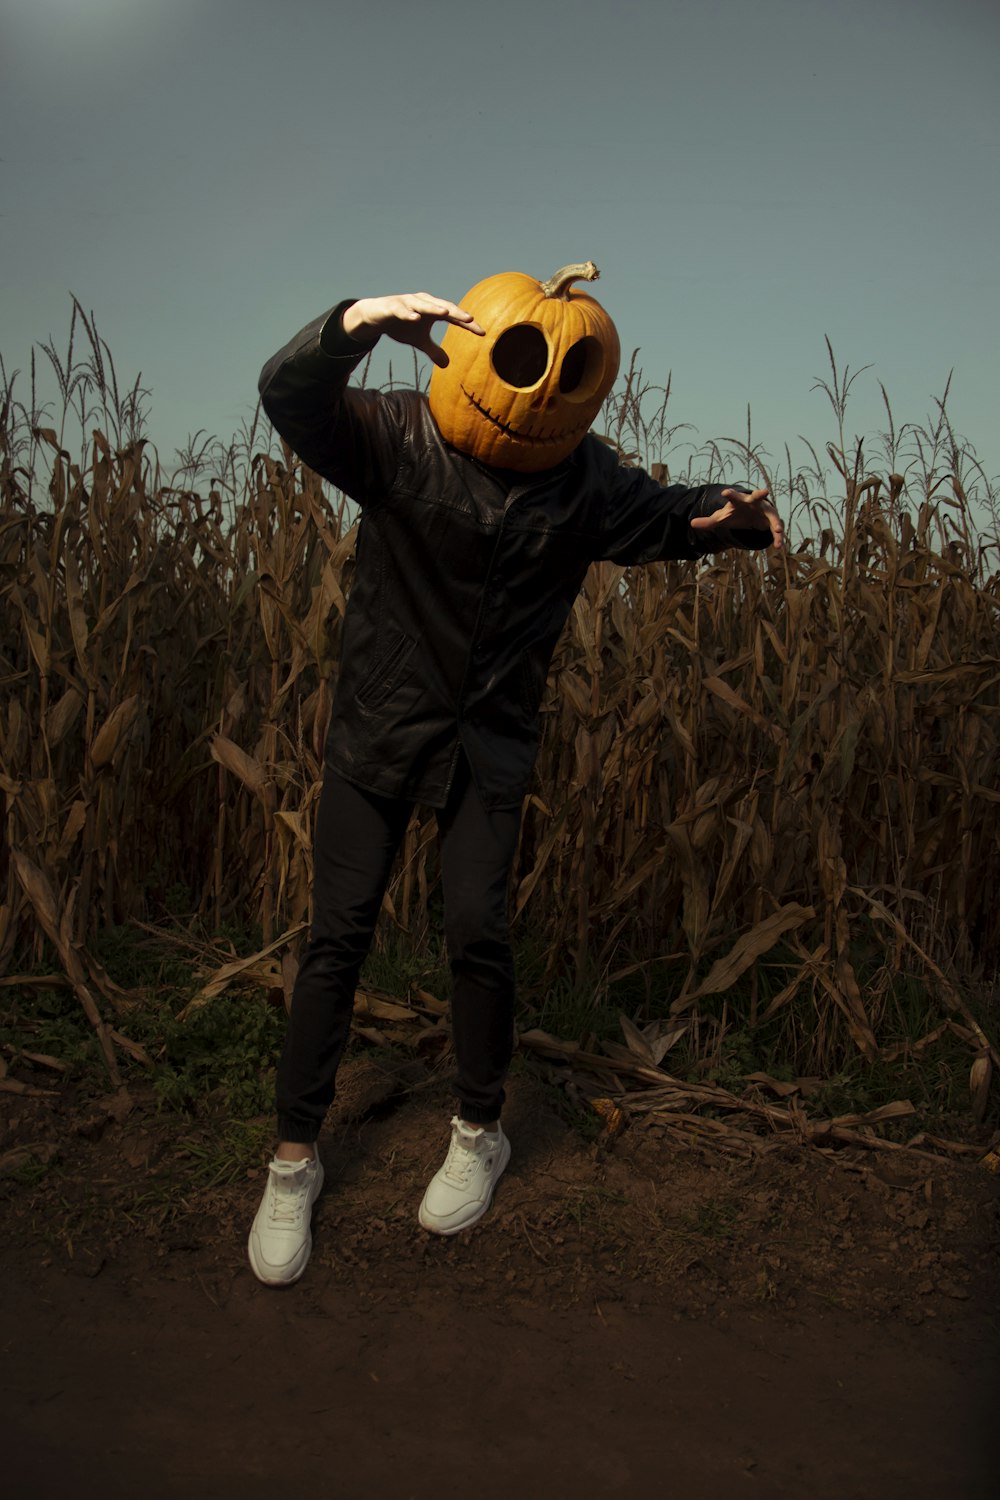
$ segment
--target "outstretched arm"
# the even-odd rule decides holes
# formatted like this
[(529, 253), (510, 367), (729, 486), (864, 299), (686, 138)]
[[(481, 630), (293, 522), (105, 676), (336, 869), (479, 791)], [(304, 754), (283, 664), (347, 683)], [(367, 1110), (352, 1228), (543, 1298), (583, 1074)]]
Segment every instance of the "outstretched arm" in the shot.
[(754, 490), (710, 484), (697, 486), (661, 485), (640, 467), (618, 463), (609, 450), (595, 444), (586, 450), (600, 467), (604, 497), (599, 556), (628, 566), (670, 559), (695, 559), (730, 548), (750, 550), (784, 546), (784, 529), (766, 489)]

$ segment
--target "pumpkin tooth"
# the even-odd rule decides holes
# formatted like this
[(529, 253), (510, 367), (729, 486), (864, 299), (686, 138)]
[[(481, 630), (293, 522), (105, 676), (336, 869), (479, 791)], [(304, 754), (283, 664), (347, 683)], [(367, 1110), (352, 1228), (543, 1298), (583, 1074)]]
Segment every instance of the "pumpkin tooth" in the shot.
[(497, 415), (463, 385), (461, 389), (472, 405), (506, 435), (515, 440), (533, 443), (549, 444), (560, 441), (576, 433), (585, 431), (589, 424), (582, 424), (577, 427), (566, 428), (559, 432), (540, 435), (527, 431), (516, 429)]

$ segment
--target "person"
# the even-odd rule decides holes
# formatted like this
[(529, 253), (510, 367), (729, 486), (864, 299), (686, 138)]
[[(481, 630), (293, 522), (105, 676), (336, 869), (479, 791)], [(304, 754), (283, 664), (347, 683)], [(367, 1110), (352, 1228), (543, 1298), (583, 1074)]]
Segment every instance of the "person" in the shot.
[[(537, 749), (539, 709), (552, 652), (590, 563), (604, 558), (623, 564), (702, 556), (725, 547), (782, 547), (784, 529), (766, 488), (661, 486), (590, 432), (576, 435), (566, 458), (492, 465), (448, 441), (425, 393), (372, 391), (349, 386), (349, 377), (381, 337), (412, 346), (431, 359), (437, 373), (468, 350), (499, 349), (499, 318), (478, 318), (470, 307), (424, 292), (343, 301), (308, 325), (264, 365), (258, 385), (271, 424), (303, 462), (358, 502), (361, 516), (315, 830), (311, 928), (293, 992), (286, 1038), (276, 1077), (277, 1146), (248, 1242), (251, 1269), (265, 1285), (286, 1286), (301, 1277), (311, 1252), (311, 1212), (324, 1180), (316, 1140), (334, 1096), (336, 1071), (348, 1037), (357, 978), (370, 943), (395, 855), (415, 803), (434, 808), (438, 827), (458, 1103), (445, 1160), (427, 1187), (417, 1218), (427, 1231), (450, 1236), (471, 1227), (485, 1214), (511, 1151), (500, 1120), (513, 1045), (515, 980), (507, 914), (508, 887), (523, 800)], [(546, 409), (536, 371), (506, 370), (512, 393), (533, 379), (533, 409)], [(478, 401), (494, 437), (516, 425)], [(443, 321), (450, 356), (431, 333)], [(617, 371), (617, 336), (613, 371), (601, 381), (601, 401)]]

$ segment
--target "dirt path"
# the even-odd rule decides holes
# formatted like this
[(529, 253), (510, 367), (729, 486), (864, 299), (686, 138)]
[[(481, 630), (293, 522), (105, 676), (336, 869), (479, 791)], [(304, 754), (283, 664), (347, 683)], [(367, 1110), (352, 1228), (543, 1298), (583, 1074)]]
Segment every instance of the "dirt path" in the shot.
[(53, 1169), (32, 1186), (7, 1179), (4, 1190), (2, 1492), (7, 1497), (266, 1497), (308, 1486), (339, 1499), (578, 1495), (588, 1498), (640, 1492), (714, 1500), (756, 1494), (769, 1500), (994, 1500), (998, 1489), (997, 1181), (977, 1169), (913, 1160), (824, 1160), (814, 1151), (733, 1163), (679, 1149), (668, 1135), (628, 1131), (609, 1152), (583, 1142), (559, 1117), (537, 1079), (515, 1077), (506, 1122), (516, 1151), (489, 1216), (466, 1236), (440, 1241), (416, 1228), (414, 1207), (446, 1140), (448, 1097), (430, 1090), (364, 1119), (334, 1118), (322, 1145), (329, 1185), (317, 1207), (314, 1257), (301, 1284), (281, 1293), (258, 1286), (244, 1263), (245, 1233), (260, 1194), (260, 1172), (223, 1188), (191, 1188), (192, 1143), (211, 1126), (191, 1127), (180, 1155), (176, 1128), (141, 1104), (123, 1124), (25, 1100), (4, 1142), (59, 1143)]
[(919, 1337), (831, 1311), (793, 1325), (779, 1312), (735, 1313), (714, 1322), (677, 1319), (666, 1305), (630, 1301), (551, 1311), (485, 1295), (418, 1289), (399, 1306), (373, 1306), (325, 1270), (295, 1293), (270, 1295), (243, 1279), (222, 1302), (197, 1280), (135, 1288), (109, 1276), (92, 1281), (51, 1273), (33, 1287), (7, 1282), (16, 1311), (5, 1319), (4, 1490), (10, 1498), (70, 1492), (79, 1497), (265, 1496), (287, 1486), (316, 1485), (338, 1497), (528, 1496), (563, 1490), (594, 1497), (649, 1491), (719, 1500), (731, 1496), (956, 1500), (996, 1496), (996, 1363), (973, 1328), (923, 1331)]

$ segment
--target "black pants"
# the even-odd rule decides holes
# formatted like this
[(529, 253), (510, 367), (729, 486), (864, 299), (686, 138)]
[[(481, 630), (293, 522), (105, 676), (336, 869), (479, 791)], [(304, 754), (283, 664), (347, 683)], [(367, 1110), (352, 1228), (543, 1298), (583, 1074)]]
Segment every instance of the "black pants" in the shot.
[[(295, 983), (287, 1034), (275, 1084), (279, 1139), (297, 1143), (314, 1142), (335, 1093), (335, 1075), (347, 1040), (359, 970), (368, 952), (392, 865), (413, 809), (410, 803), (381, 797), (343, 781), (326, 771), (314, 839), (313, 919), (309, 942)], [(457, 1067), (456, 1090), (462, 1119), (480, 1124), (497, 1118), (505, 1097), (502, 1085), (509, 1067), (513, 1042), (514, 968), (507, 921), (508, 882), (521, 818), (519, 807), (485, 811), (463, 755), (445, 808), (438, 811), (446, 939), (452, 978), (452, 1028)]]

